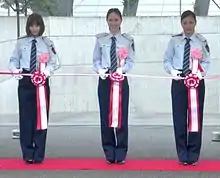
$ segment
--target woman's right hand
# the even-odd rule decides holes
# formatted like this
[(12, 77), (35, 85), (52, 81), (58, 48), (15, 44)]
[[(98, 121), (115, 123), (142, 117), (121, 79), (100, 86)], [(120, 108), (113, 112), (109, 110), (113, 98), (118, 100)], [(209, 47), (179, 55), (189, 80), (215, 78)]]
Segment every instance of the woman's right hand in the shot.
[(106, 73), (108, 70), (109, 69), (99, 69), (99, 75), (101, 79), (105, 80), (108, 76)]
[(13, 75), (15, 79), (20, 80), (24, 77), (23, 76), (18, 74), (18, 73), (22, 73), (23, 69), (17, 69), (13, 71), (14, 74)]

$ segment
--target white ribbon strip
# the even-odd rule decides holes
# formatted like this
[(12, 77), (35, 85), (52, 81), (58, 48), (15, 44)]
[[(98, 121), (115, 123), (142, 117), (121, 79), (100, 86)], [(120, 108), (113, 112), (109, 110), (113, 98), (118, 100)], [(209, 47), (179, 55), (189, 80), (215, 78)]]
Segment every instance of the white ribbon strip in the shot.
[(188, 110), (189, 108), (188, 114), (189, 112), (188, 118), (189, 116), (189, 120), (188, 123), (189, 121), (188, 127), (189, 125), (189, 131), (192, 132), (198, 132), (199, 130), (199, 106), (198, 108), (199, 104), (198, 93), (198, 88), (192, 88), (188, 90), (189, 94), (188, 92), (189, 97), (188, 98), (189, 102), (189, 106)]
[[(37, 130), (43, 130), (47, 129), (47, 105), (46, 90), (46, 86), (38, 86), (36, 87), (37, 91)], [(44, 70), (46, 66), (45, 63), (40, 63), (39, 69), (41, 70), (39, 71), (43, 71)]]
[[(199, 130), (199, 118), (200, 120), (199, 113), (199, 104), (198, 91), (198, 87), (194, 88), (188, 88), (188, 128), (189, 132), (198, 132)], [(199, 61), (195, 59), (192, 59), (192, 74), (196, 74), (198, 71)]]
[(113, 93), (112, 91), (113, 95), (110, 97), (114, 97), (112, 99), (112, 111), (109, 112), (112, 112), (112, 117), (111, 121), (112, 119), (111, 127), (117, 128), (118, 127), (119, 115), (119, 94), (120, 86), (119, 82), (115, 82), (111, 85), (113, 85)]

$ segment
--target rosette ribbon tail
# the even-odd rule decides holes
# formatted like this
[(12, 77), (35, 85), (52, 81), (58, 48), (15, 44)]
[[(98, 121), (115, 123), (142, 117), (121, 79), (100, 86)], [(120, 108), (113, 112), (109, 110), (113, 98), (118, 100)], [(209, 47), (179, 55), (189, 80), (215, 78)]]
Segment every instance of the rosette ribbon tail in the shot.
[(200, 72), (199, 58), (195, 58), (193, 55), (193, 50), (192, 53), (192, 73), (188, 74), (184, 80), (184, 82), (188, 89), (188, 131), (191, 132), (199, 132), (200, 128), (200, 123), (199, 106), (199, 93), (198, 88), (200, 80), (196, 74), (199, 70)]
[(124, 76), (116, 73), (115, 73), (111, 75), (110, 76), (111, 83), (110, 88), (110, 97), (109, 114), (108, 118), (109, 122), (109, 127), (113, 128), (117, 128), (119, 129), (121, 128), (122, 112), (122, 81), (124, 80)]
[[(48, 116), (47, 111), (49, 108), (48, 102), (47, 99), (47, 93), (46, 86), (44, 85), (40, 85), (36, 86), (36, 93), (37, 109), (37, 130), (43, 130), (47, 129), (48, 123)], [(39, 63), (39, 69), (40, 71), (44, 70), (45, 67), (45, 63)]]
[(36, 93), (37, 111), (37, 121), (36, 130), (46, 130), (48, 126), (48, 117), (49, 103), (47, 95), (47, 89), (45, 84), (46, 82), (46, 75), (42, 72), (45, 70), (47, 61), (48, 59), (48, 55), (46, 54), (41, 54), (39, 57), (39, 64), (38, 71), (35, 72), (33, 76), (31, 76), (32, 81), (33, 83), (36, 87)]

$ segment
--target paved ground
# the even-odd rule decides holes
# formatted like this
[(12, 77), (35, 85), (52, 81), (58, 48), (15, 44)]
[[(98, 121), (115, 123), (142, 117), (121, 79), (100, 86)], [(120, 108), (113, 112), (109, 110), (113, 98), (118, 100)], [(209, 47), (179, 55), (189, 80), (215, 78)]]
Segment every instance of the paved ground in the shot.
[[(56, 158), (63, 157), (102, 158), (103, 156), (102, 150), (100, 146), (100, 134), (99, 127), (95, 126), (51, 126), (49, 130), (47, 146), (47, 156)], [(130, 126), (129, 151), (128, 158), (135, 159), (153, 158), (154, 159), (176, 159), (176, 154), (174, 144), (172, 127), (166, 126)], [(204, 178), (215, 178), (220, 177), (220, 171), (219, 173), (171, 172), (145, 172), (143, 171), (139, 172), (119, 171), (121, 172), (113, 171), (69, 171), (37, 172), (0, 171), (0, 177), (5, 178), (51, 178), (61, 178), (59, 177), (68, 178), (114, 178), (135, 178), (133, 177), (142, 178), (173, 178), (171, 177), (180, 178), (186, 177), (189, 178)], [(20, 157), (19, 141), (11, 139), (11, 131), (14, 127), (9, 126), (7, 127), (0, 127), (0, 158), (13, 157)], [(204, 128), (203, 146), (201, 155), (201, 159), (220, 159), (220, 143), (211, 142), (212, 135), (212, 131), (216, 131), (220, 128), (208, 126)]]
[(114, 171), (116, 172), (96, 171), (70, 171), (62, 172), (58, 171), (48, 172), (3, 172), (5, 171), (1, 172), (0, 173), (1, 178), (219, 178), (220, 174), (218, 173), (197, 173), (193, 172), (193, 173), (188, 172), (184, 173), (174, 172), (131, 172), (127, 171), (123, 172)]

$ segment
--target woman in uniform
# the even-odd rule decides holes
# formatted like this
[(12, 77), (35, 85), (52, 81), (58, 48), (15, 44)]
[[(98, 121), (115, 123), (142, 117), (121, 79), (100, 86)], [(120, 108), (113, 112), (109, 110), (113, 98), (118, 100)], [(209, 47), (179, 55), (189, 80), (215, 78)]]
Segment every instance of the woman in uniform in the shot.
[[(44, 89), (44, 100), (45, 106), (41, 105), (38, 100), (43, 93), (39, 94), (38, 89), (32, 82), (30, 76), (14, 75), (15, 78), (19, 80), (18, 91), (19, 113), (20, 140), (20, 144), (24, 161), (28, 164), (36, 163), (40, 163), (44, 160), (45, 154), (45, 148), (47, 132), (47, 126), (49, 110), (50, 90), (48, 78), (52, 72), (59, 68), (58, 64), (58, 60), (55, 52), (53, 43), (47, 38), (42, 36), (44, 32), (45, 28), (44, 22), (40, 14), (34, 13), (28, 17), (26, 25), (26, 36), (20, 38), (17, 43), (10, 59), (9, 66), (9, 70), (14, 73), (29, 74), (34, 74), (38, 70), (47, 77)], [(40, 63), (40, 55), (48, 56), (45, 62), (46, 67), (39, 69), (43, 63)], [(45, 122), (43, 127), (41, 122), (43, 122), (42, 117), (46, 118), (46, 125)], [(46, 115), (42, 115), (44, 109)]]
[[(184, 165), (190, 164), (192, 165), (196, 165), (199, 159), (201, 147), (202, 134), (203, 116), (204, 101), (205, 91), (205, 86), (203, 77), (207, 72), (209, 68), (210, 62), (210, 57), (208, 44), (206, 39), (200, 34), (195, 32), (196, 21), (196, 17), (193, 12), (188, 10), (184, 12), (181, 16), (181, 24), (183, 29), (182, 33), (175, 35), (171, 38), (164, 56), (164, 68), (166, 72), (172, 75), (175, 79), (172, 80), (171, 92), (172, 98), (172, 105), (173, 119), (175, 138), (177, 152), (180, 163)], [(190, 105), (191, 99), (188, 94), (189, 90), (184, 83), (184, 81), (180, 77), (185, 77), (191, 73), (192, 62), (190, 59), (190, 51), (196, 48), (200, 50), (202, 54), (202, 58), (199, 63), (200, 68), (196, 74), (200, 80), (199, 84), (197, 88), (198, 93), (197, 98), (197, 108), (198, 110), (197, 117), (191, 117), (190, 113), (193, 112)]]
[[(128, 149), (128, 118), (129, 96), (129, 85), (126, 76), (120, 84), (121, 88), (121, 102), (117, 106), (116, 110), (118, 110), (122, 114), (116, 119), (111, 106), (113, 99), (112, 89), (113, 83), (110, 78), (108, 74), (116, 74), (116, 73), (120, 76), (130, 71), (133, 65), (134, 53), (134, 40), (130, 35), (121, 33), (121, 28), (122, 16), (120, 11), (116, 8), (111, 8), (107, 13), (106, 20), (108, 24), (109, 29), (109, 33), (102, 33), (96, 35), (96, 42), (93, 55), (93, 67), (94, 71), (98, 73), (100, 77), (98, 83), (98, 95), (100, 112), (101, 132), (102, 145), (105, 155), (107, 163), (111, 164), (113, 163), (124, 164)], [(117, 52), (122, 48), (127, 49), (128, 54), (125, 60), (125, 64), (122, 66), (120, 66), (118, 61)]]

